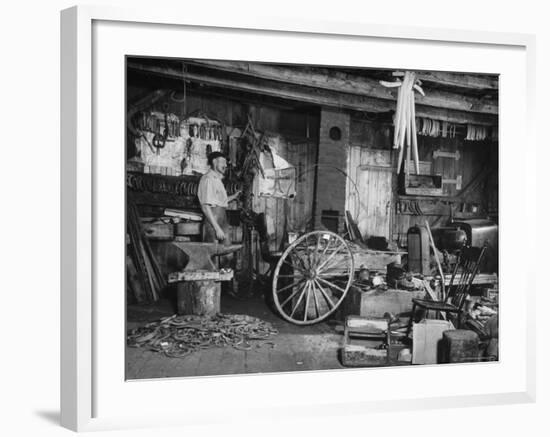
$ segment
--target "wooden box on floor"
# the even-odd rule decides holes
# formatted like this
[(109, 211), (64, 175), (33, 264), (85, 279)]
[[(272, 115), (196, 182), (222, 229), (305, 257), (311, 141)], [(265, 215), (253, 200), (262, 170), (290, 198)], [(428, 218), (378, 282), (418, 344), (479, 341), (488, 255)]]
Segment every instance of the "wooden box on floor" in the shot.
[(443, 332), (454, 329), (451, 321), (429, 319), (425, 319), (418, 323), (414, 323), (412, 327), (412, 333), (413, 337), (412, 346), (412, 364), (436, 364), (442, 362), (443, 350)]
[(390, 364), (389, 349), (389, 345), (391, 344), (389, 327), (387, 319), (379, 319), (350, 316), (346, 318), (343, 345), (341, 352), (342, 365), (349, 367), (359, 367), (382, 366)]
[(423, 290), (410, 291), (389, 289), (387, 290), (375, 290), (364, 291), (357, 287), (352, 285), (337, 312), (337, 318), (344, 320), (347, 316), (354, 315), (365, 317), (383, 317), (386, 312), (388, 312), (396, 315), (402, 313), (410, 312), (412, 308), (412, 298), (425, 298), (427, 293)]

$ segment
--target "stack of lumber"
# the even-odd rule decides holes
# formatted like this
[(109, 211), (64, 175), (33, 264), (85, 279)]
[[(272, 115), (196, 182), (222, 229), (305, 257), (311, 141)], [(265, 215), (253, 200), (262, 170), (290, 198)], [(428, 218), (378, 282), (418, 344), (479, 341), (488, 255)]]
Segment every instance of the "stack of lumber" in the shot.
[(166, 281), (157, 262), (146, 237), (143, 230), (136, 206), (130, 198), (128, 199), (127, 220), (127, 249), (126, 253), (127, 291), (130, 297), (132, 295), (137, 303), (150, 303), (159, 300), (160, 291), (166, 286)]

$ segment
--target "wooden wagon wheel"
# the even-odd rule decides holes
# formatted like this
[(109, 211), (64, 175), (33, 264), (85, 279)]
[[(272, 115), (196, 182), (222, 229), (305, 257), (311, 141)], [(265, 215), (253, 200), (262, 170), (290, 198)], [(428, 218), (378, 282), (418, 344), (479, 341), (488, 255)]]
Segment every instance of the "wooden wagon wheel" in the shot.
[(276, 266), (273, 278), (272, 289), (275, 306), (283, 318), (292, 323), (300, 325), (310, 325), (324, 320), (336, 310), (343, 300), (353, 280), (354, 272), (354, 266), (353, 255), (350, 248), (344, 239), (337, 234), (327, 231), (314, 231), (300, 237), (285, 250)]

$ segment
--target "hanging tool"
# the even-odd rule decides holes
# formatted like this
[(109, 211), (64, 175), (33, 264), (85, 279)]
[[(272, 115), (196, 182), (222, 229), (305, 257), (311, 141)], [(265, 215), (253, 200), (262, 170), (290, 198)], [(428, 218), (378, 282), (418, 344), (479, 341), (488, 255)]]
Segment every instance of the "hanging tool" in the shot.
[(162, 134), (155, 134), (153, 138), (153, 146), (157, 149), (157, 153), (160, 153), (160, 149), (164, 148), (165, 146), (168, 135), (168, 119), (166, 111), (164, 114), (164, 129)]

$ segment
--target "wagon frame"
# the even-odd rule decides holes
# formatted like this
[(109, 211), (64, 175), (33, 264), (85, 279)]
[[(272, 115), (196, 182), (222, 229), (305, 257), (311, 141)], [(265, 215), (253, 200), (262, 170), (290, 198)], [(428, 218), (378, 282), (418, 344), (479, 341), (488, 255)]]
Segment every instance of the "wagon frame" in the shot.
[(311, 325), (326, 319), (336, 311), (343, 301), (354, 280), (355, 266), (363, 266), (369, 269), (381, 269), (391, 262), (400, 260), (396, 252), (373, 251), (345, 240), (337, 234), (326, 230), (317, 230), (302, 235), (285, 249), (274, 268), (272, 283), (272, 294), (275, 307), (279, 313), (285, 320), (298, 325)]

